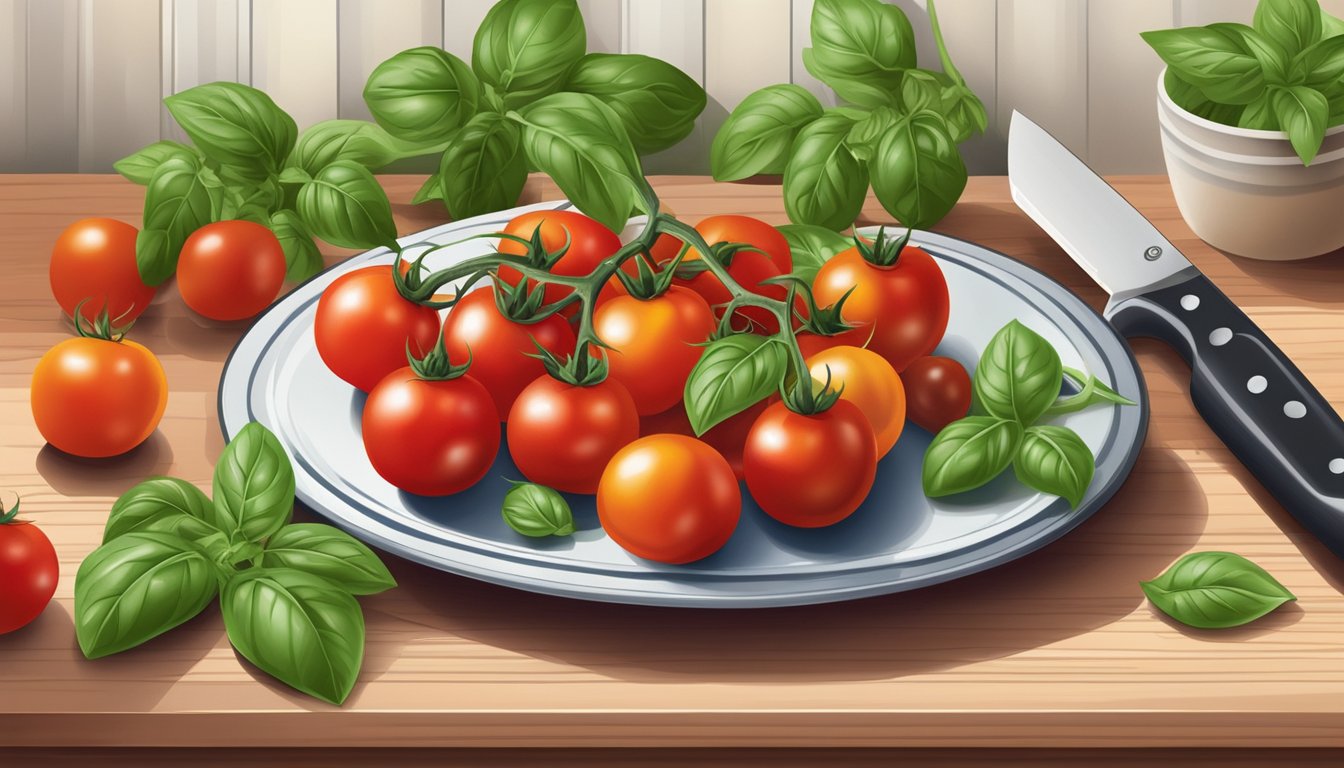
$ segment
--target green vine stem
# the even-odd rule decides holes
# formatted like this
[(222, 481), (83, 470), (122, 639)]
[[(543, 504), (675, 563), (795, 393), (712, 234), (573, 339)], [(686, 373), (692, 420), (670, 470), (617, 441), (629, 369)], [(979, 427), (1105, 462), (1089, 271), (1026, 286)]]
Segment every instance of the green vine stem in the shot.
[(10, 524), (19, 522), (16, 519), (20, 509), (21, 500), (16, 494), (16, 498), (12, 508), (5, 509), (2, 502), (0, 502), (0, 525)]

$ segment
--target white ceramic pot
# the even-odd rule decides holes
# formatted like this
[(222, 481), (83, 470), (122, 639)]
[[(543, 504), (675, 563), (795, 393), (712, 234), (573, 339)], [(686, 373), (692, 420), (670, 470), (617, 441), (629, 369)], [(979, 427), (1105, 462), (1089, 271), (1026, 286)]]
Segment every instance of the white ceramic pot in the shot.
[(1244, 257), (1266, 260), (1295, 260), (1321, 255), (1344, 247), (1344, 125), (1328, 129), (1321, 150), (1310, 166), (1304, 166), (1283, 132), (1237, 128), (1216, 123), (1191, 114), (1174, 103), (1164, 87), (1165, 70), (1157, 76), (1158, 114), (1165, 162), (1179, 210), (1196, 235), (1217, 248)]

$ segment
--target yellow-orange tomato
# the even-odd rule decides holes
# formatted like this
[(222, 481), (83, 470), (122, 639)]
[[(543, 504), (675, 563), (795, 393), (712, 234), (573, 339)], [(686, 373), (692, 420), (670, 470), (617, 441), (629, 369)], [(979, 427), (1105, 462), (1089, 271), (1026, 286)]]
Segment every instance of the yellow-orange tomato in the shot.
[(132, 341), (115, 342), (97, 338), (80, 337), (63, 341), (48, 351), (39, 362), (34, 372), (31, 388), (31, 406), (35, 422), (42, 436), (57, 449), (80, 457), (99, 458), (123, 454), (138, 446), (155, 430), (165, 410), (168, 390), (164, 371), (158, 360), (148, 349)]
[(709, 556), (726, 544), (737, 525), (741, 510), (741, 491), (731, 466), (717, 451), (704, 442), (684, 435), (656, 434), (636, 440), (617, 452), (604, 470), (597, 490), (597, 510), (602, 527), (617, 544), (636, 556), (669, 564), (688, 563)]
[(901, 378), (884, 358), (871, 350), (850, 346), (838, 346), (823, 350), (807, 358), (807, 363), (815, 380), (822, 382), (826, 381), (828, 368), (832, 386), (838, 388), (843, 387), (840, 397), (855, 404), (871, 424), (876, 438), (879, 458), (889, 452), (900, 436), (906, 419), (906, 398)]
[(634, 400), (640, 415), (648, 415), (665, 411), (681, 400), (687, 378), (703, 352), (702, 343), (715, 331), (716, 323), (712, 310), (702, 297), (687, 288), (672, 285), (665, 293), (645, 301), (628, 294), (615, 296), (598, 307), (594, 317), (594, 330), (609, 347), (610, 378), (624, 385)]

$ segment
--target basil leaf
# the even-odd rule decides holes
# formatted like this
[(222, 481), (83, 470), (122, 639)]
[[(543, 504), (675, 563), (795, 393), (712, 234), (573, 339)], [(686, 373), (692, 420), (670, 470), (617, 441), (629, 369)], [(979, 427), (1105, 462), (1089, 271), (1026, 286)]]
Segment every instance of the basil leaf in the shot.
[(894, 104), (903, 71), (915, 67), (916, 52), (913, 28), (905, 14), (899, 7), (875, 0), (817, 0), (813, 6), (810, 29), (812, 47), (803, 50), (803, 61), (808, 71), (834, 89), (840, 97), (855, 104), (871, 107)]
[(438, 47), (424, 46), (402, 51), (378, 65), (370, 75), (363, 92), (364, 99), (375, 121), (391, 135), (413, 142), (429, 142), (445, 140), (477, 111), (481, 98), (481, 84), (466, 63)]
[(976, 401), (989, 415), (1029, 425), (1036, 421), (1054, 402), (1061, 392), (1063, 371), (1059, 355), (1046, 340), (1015, 319), (997, 332), (982, 354), (973, 376), (973, 390)]
[(571, 68), (585, 54), (587, 39), (581, 14), (575, 0), (502, 0), (493, 6), (477, 29), (473, 48), (472, 67), (482, 80), (502, 94), (505, 109), (515, 109), (557, 90), (564, 82)]
[(933, 112), (923, 111), (902, 120), (886, 133), (868, 165), (874, 194), (886, 210), (904, 225), (913, 229), (930, 227), (943, 218), (957, 202), (968, 180), (966, 167), (942, 117)]
[(1179, 107), (1202, 118), (1226, 125), (1234, 126), (1238, 124), (1246, 107), (1242, 105), (1224, 105), (1211, 100), (1195, 85), (1182, 79), (1174, 69), (1167, 68), (1164, 78), (1164, 85), (1172, 99)]
[(788, 224), (777, 228), (788, 242), (793, 262), (793, 274), (804, 279), (810, 284), (821, 266), (832, 257), (852, 246), (852, 242), (834, 231), (822, 227), (799, 224)]
[(1022, 439), (1023, 428), (1015, 421), (987, 416), (969, 416), (948, 425), (936, 435), (925, 454), (922, 469), (922, 482), (925, 495), (934, 498), (955, 494), (978, 488), (1001, 474), (1011, 463)]
[(689, 421), (696, 435), (702, 435), (717, 424), (766, 398), (779, 386), (787, 371), (788, 361), (787, 349), (776, 339), (744, 334), (723, 337), (708, 343), (685, 383), (685, 407)]
[(1321, 9), (1318, 0), (1258, 0), (1253, 19), (1254, 29), (1272, 41), (1285, 52), (1294, 53), (1304, 50), (1321, 39), (1322, 29)]
[(706, 94), (701, 86), (678, 68), (662, 60), (638, 54), (591, 53), (583, 57), (569, 74), (565, 90), (596, 96), (615, 111), (622, 121), (638, 153), (642, 155), (670, 148), (689, 135), (694, 128), (696, 118), (706, 106)]
[(549, 487), (532, 483), (515, 482), (503, 498), (502, 515), (507, 525), (521, 535), (538, 538), (549, 536), (568, 536), (576, 531), (570, 506), (557, 491)]
[(262, 568), (242, 570), (225, 585), (221, 597), (221, 606), (228, 637), (237, 651), (260, 669), (299, 691), (337, 705), (348, 697), (358, 676), (364, 653), (365, 627), (361, 609), (352, 595), (323, 578), (288, 568)]
[(1344, 35), (1344, 21), (1330, 14), (1323, 9), (1321, 11), (1322, 28), (1321, 39), (1327, 39), (1342, 35)]
[(1140, 585), (1148, 599), (1164, 613), (1183, 624), (1202, 629), (1216, 629), (1240, 626), (1263, 616), (1285, 603), (1296, 599), (1292, 593), (1259, 566), (1234, 553), (1209, 551), (1187, 554), (1153, 581), (1141, 581)]
[(1036, 425), (1026, 430), (1013, 462), (1014, 471), (1019, 481), (1036, 490), (1066, 498), (1074, 508), (1080, 503), (1092, 479), (1095, 469), (1095, 459), (1090, 449), (1074, 431), (1066, 427), (1051, 425)]
[(1263, 94), (1250, 103), (1244, 106), (1237, 123), (1238, 127), (1251, 129), (1276, 131), (1280, 129), (1278, 116), (1274, 111), (1272, 103), (1273, 89), (1267, 89)]
[(1304, 85), (1273, 90), (1271, 97), (1271, 105), (1281, 129), (1286, 132), (1291, 143), (1304, 165), (1309, 166), (1319, 151), (1327, 126), (1330, 109), (1327, 99), (1319, 92)]
[(436, 171), (429, 176), (412, 198), (412, 204), (420, 204), (434, 200), (444, 200), (444, 194), (442, 190), (442, 180), (439, 172)]
[(902, 76), (899, 94), (899, 103), (904, 114), (912, 114), (921, 110), (935, 110), (940, 109), (944, 90), (953, 84), (944, 74), (916, 68), (907, 70)]
[(868, 185), (868, 172), (846, 146), (846, 138), (855, 123), (842, 114), (828, 113), (803, 128), (794, 142), (783, 180), (784, 203), (790, 220), (795, 223), (821, 226), (834, 230), (840, 230), (852, 224), (862, 208)]
[(146, 189), (142, 231), (137, 238), (136, 257), (141, 278), (148, 285), (159, 285), (175, 272), (178, 255), (183, 244), (193, 231), (210, 222), (222, 199), (222, 189), (216, 186), (208, 186), (203, 173), (205, 169), (194, 156), (169, 158), (156, 169)]
[(612, 109), (592, 95), (563, 92), (551, 95), (534, 102), (519, 113), (509, 113), (524, 122), (523, 143), (528, 159), (541, 171), (547, 173), (567, 197), (586, 214), (614, 231), (623, 229), (631, 212), (640, 201), (638, 184), (643, 183), (641, 167), (621, 120)]
[(191, 148), (178, 142), (167, 140), (163, 140), (151, 144), (113, 163), (114, 169), (125, 178), (137, 184), (146, 185), (151, 181), (154, 172), (163, 162), (175, 157), (191, 160), (197, 159), (196, 152)]
[(858, 122), (853, 125), (846, 139), (846, 145), (854, 156), (865, 163), (871, 161), (883, 139), (901, 121), (901, 116), (895, 109), (888, 107), (878, 107), (867, 114)]
[(290, 459), (276, 437), (260, 423), (252, 422), (245, 426), (225, 448), (216, 466), (213, 480), (214, 526), (246, 541), (260, 542), (281, 529), (291, 519), (295, 489), (295, 479)]
[(959, 143), (969, 138), (976, 133), (984, 133), (988, 124), (987, 113), (983, 103), (975, 93), (965, 84), (955, 84), (943, 92), (941, 110), (945, 117), (954, 141)]
[(282, 194), (277, 178), (271, 177), (259, 182), (224, 185), (219, 213), (215, 220), (228, 220), (243, 219), (265, 225), (269, 221), (271, 211), (278, 207), (281, 200)]
[(498, 113), (484, 112), (472, 118), (452, 139), (442, 157), (439, 174), (441, 195), (453, 217), (459, 219), (508, 208), (516, 204), (527, 179), (526, 157), (522, 147), (522, 131), (519, 126)]
[(281, 176), (281, 181), (286, 181), (285, 174), (293, 169), (301, 169), (309, 178), (328, 165), (340, 160), (352, 161), (373, 170), (385, 166), (399, 159), (441, 151), (446, 142), (424, 143), (404, 140), (391, 135), (377, 124), (357, 120), (335, 119), (316, 123), (301, 134)]
[(1323, 40), (1313, 45), (1294, 58), (1291, 68), (1291, 79), (1304, 85), (1322, 90), (1339, 85), (1344, 78), (1344, 36), (1335, 36)]
[(396, 229), (387, 195), (368, 169), (354, 162), (342, 160), (325, 167), (300, 189), (297, 201), (297, 210), (304, 223), (313, 234), (334, 245), (352, 248), (373, 248), (381, 245), (396, 250)]
[(118, 536), (99, 547), (83, 560), (76, 575), (74, 621), (78, 643), (85, 656), (92, 659), (114, 654), (139, 645), (177, 626), (199, 614), (214, 597), (218, 589), (215, 568), (203, 551), (181, 537), (162, 532), (143, 530)]
[(815, 96), (801, 86), (790, 84), (766, 86), (754, 92), (737, 105), (715, 135), (711, 148), (710, 163), (714, 178), (719, 181), (733, 181), (760, 174), (774, 174), (783, 173), (795, 138), (805, 125), (822, 116), (823, 110)]
[(1184, 80), (1200, 87), (1209, 98), (1225, 104), (1248, 104), (1262, 93), (1266, 85), (1261, 63), (1246, 45), (1242, 35), (1223, 26), (1212, 25), (1208, 27), (1192, 27), (1143, 32), (1142, 37), (1170, 67), (1178, 71)]
[(172, 534), (188, 540), (197, 540), (217, 531), (212, 522), (214, 518), (210, 499), (195, 486), (183, 480), (169, 477), (153, 477), (134, 486), (117, 499), (110, 512), (104, 529), (103, 544), (126, 534), (143, 531), (153, 531)]
[(1266, 83), (1276, 85), (1286, 84), (1290, 62), (1290, 56), (1279, 44), (1244, 24), (1232, 23), (1217, 23), (1209, 26), (1240, 35), (1247, 48), (1261, 65)]
[(247, 178), (260, 178), (279, 172), (295, 143), (297, 131), (295, 121), (260, 90), (233, 82), (216, 82), (194, 87), (165, 98), (165, 105), (199, 150), (207, 157), (227, 166)]
[(1066, 377), (1079, 383), (1080, 389), (1076, 394), (1059, 399), (1047, 409), (1044, 416), (1048, 417), (1082, 410), (1092, 405), (1104, 403), (1129, 406), (1136, 405), (1133, 401), (1119, 394), (1095, 376), (1073, 368), (1064, 367), (1063, 370)]
[(268, 568), (291, 568), (325, 579), (355, 595), (375, 594), (396, 587), (396, 582), (384, 564), (371, 549), (342, 530), (324, 524), (291, 524), (282, 528), (268, 540), (263, 551), (261, 565)]
[(288, 209), (277, 211), (269, 217), (268, 225), (281, 245), (286, 261), (286, 280), (293, 282), (301, 282), (320, 272), (324, 266), (323, 258), (318, 247), (297, 213)]

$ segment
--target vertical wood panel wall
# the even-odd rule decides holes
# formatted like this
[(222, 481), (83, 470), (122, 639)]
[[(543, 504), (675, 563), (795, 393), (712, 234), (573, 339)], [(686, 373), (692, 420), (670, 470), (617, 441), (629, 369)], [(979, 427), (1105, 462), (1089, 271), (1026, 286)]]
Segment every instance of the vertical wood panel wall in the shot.
[[(0, 171), (107, 172), (113, 160), (158, 138), (183, 138), (161, 103), (162, 97), (203, 82), (233, 80), (263, 88), (303, 126), (331, 117), (368, 118), (361, 93), (368, 72), (391, 53), (417, 45), (440, 45), (469, 62), (474, 31), (494, 0), (0, 0)], [(975, 173), (1003, 173), (1007, 120), (1015, 108), (1030, 113), (1103, 172), (1153, 172), (1163, 168), (1155, 121), (1155, 80), (1161, 64), (1137, 35), (1143, 29), (1250, 19), (1256, 0), (942, 0), (939, 8), (948, 48), (991, 114), (990, 131), (965, 145), (969, 165)], [(807, 73), (801, 62), (813, 0), (581, 0), (591, 51), (644, 53), (671, 61), (707, 88), (710, 103), (695, 132), (681, 145), (645, 161), (650, 173), (704, 172), (714, 131), (741, 98), (763, 84), (792, 81), (810, 89), (829, 105), (835, 95)], [(903, 8), (914, 25), (922, 65), (938, 66), (924, 0), (887, 0)], [(1344, 0), (1321, 0), (1330, 12), (1344, 16)]]

